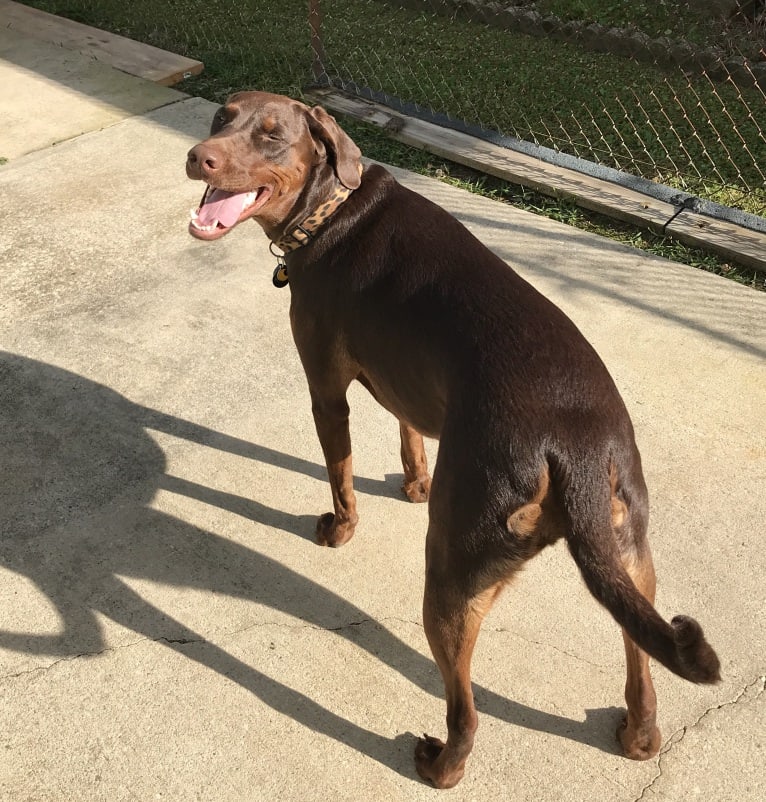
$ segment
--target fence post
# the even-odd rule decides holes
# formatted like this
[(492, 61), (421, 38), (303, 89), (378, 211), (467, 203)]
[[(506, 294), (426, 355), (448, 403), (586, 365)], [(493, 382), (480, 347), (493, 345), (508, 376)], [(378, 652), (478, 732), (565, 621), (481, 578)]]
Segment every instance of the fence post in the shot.
[(321, 29), (322, 23), (321, 0), (309, 0), (309, 22), (311, 29), (311, 45), (313, 56), (313, 73), (314, 81), (318, 84), (322, 84), (326, 83), (325, 58)]

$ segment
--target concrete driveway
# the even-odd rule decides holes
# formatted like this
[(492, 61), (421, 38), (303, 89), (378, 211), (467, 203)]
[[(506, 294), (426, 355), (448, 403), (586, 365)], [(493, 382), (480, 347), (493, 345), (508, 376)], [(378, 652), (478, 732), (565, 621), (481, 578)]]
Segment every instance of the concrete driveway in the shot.
[[(420, 615), (426, 509), (402, 500), (396, 423), (358, 387), (350, 395), (361, 522), (352, 543), (336, 551), (312, 543), (314, 519), (331, 504), (305, 383), (288, 328), (289, 293), (270, 284), (274, 263), (258, 226), (248, 224), (214, 245), (192, 240), (185, 226), (200, 189), (184, 177), (185, 150), (207, 131), (213, 105), (0, 32), (0, 107), (5, 121), (0, 142), (0, 272), (0, 798), (8, 800), (206, 800), (423, 800), (438, 795), (415, 776), (411, 753), (419, 733), (445, 734), (442, 687), (424, 636)], [(619, 757), (614, 738), (625, 676), (617, 626), (589, 596), (562, 544), (537, 558), (497, 605), (483, 628), (473, 665), (480, 729), (464, 782), (447, 796), (456, 800), (694, 800), (760, 802), (765, 792), (766, 556), (766, 295), (399, 170), (400, 180), (445, 206), (569, 314), (598, 349), (617, 381), (634, 419), (652, 500), (652, 542), (659, 576), (658, 609), (667, 616), (682, 612), (698, 617), (722, 658), (724, 681), (714, 688), (695, 688), (657, 666), (655, 674), (664, 744), (659, 758), (640, 764)], [(47, 99), (30, 111), (23, 100), (44, 91)]]

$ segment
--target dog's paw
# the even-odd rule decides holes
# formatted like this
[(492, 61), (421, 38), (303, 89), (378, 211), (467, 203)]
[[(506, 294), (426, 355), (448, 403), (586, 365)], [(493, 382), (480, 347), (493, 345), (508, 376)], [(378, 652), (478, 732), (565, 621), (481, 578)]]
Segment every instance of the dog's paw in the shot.
[(638, 727), (629, 725), (627, 714), (617, 728), (617, 737), (622, 747), (625, 756), (633, 760), (646, 760), (655, 756), (659, 751), (661, 744), (661, 735), (659, 730), (653, 723)]
[(404, 483), (402, 487), (403, 491), (411, 503), (423, 503), (428, 500), (431, 486), (431, 479), (429, 475), (417, 478), (413, 481)]
[(316, 539), (318, 544), (323, 546), (338, 547), (349, 541), (353, 536), (357, 520), (338, 521), (334, 513), (328, 512), (318, 518), (316, 529)]
[(437, 788), (442, 789), (453, 788), (462, 778), (464, 774), (465, 759), (456, 766), (447, 766), (445, 759), (445, 743), (439, 739), (425, 734), (418, 742), (415, 749), (415, 758), (416, 770), (421, 778), (433, 784)]

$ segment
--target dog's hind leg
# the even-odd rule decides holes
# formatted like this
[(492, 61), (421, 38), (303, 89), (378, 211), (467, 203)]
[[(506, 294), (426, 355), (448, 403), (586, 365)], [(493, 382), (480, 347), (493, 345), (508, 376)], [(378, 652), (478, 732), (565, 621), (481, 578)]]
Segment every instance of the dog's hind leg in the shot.
[[(646, 760), (657, 754), (661, 744), (661, 736), (656, 724), (656, 696), (649, 669), (649, 656), (639, 648), (623, 628), (622, 633), (625, 647), (627, 670), (625, 693), (627, 712), (618, 729), (617, 735), (626, 757), (637, 760)], [(642, 543), (637, 551), (623, 557), (623, 564), (637, 588), (650, 602), (654, 603), (656, 580), (651, 556), (647, 543)]]
[(451, 788), (459, 782), (464, 774), (466, 760), (472, 750), (478, 719), (474, 703), (470, 674), (471, 658), (482, 621), (502, 586), (501, 583), (471, 598), (463, 595), (458, 588), (450, 587), (449, 578), (429, 569), (426, 581), (423, 616), (425, 630), (431, 649), (444, 681), (447, 707), (447, 743), (426, 734), (418, 743), (415, 752), (416, 767), (420, 776), (438, 788)]
[(423, 609), (423, 624), (430, 647), (444, 682), (447, 708), (447, 742), (428, 736), (420, 739), (414, 752), (418, 774), (439, 788), (452, 788), (463, 777), (466, 761), (472, 749), (478, 722), (471, 685), (471, 659), (482, 621), (516, 566), (515, 561), (503, 559), (496, 546), (508, 535), (500, 527), (501, 516), (493, 514), (491, 500), (497, 496), (497, 489), (469, 462), (473, 449), (461, 449), (457, 455), (449, 449), (448, 438), (443, 434), (429, 504), (429, 524), (426, 542), (426, 573)]
[[(627, 676), (625, 690), (627, 712), (617, 731), (617, 736), (627, 757), (637, 760), (649, 759), (659, 752), (661, 741), (660, 732), (656, 725), (656, 696), (649, 668), (649, 656), (634, 642), (623, 627), (622, 632), (626, 656)], [(616, 490), (616, 473), (613, 469), (610, 476), (612, 492), (611, 503), (612, 523), (617, 539), (622, 564), (639, 592), (653, 605), (655, 600), (656, 582), (654, 567), (646, 535), (647, 522), (645, 489), (635, 487), (636, 503), (630, 511)]]
[(404, 473), (404, 483), (402, 489), (408, 499), (414, 503), (427, 502), (431, 484), (422, 436), (407, 423), (400, 420), (401, 456)]

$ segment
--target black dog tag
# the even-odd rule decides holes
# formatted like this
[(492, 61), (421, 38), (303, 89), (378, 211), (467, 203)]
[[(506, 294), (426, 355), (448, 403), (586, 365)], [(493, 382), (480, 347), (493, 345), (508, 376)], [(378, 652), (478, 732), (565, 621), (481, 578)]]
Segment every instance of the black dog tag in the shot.
[(283, 263), (279, 261), (274, 271), (272, 280), (275, 287), (282, 288), (286, 286), (289, 280), (288, 277), (287, 266)]

